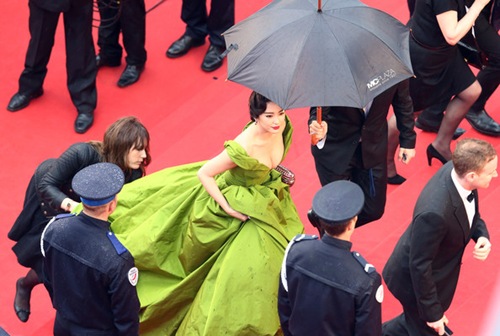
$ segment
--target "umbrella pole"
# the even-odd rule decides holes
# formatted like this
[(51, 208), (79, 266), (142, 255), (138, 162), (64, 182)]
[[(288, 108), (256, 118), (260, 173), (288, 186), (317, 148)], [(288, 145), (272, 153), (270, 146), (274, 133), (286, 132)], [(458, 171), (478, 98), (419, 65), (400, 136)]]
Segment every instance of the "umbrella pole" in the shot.
[[(316, 115), (317, 117), (317, 121), (320, 125), (322, 122), (322, 108), (323, 107), (319, 106), (315, 108), (317, 113)], [(319, 141), (320, 139), (317, 138), (315, 134), (314, 134), (312, 135), (311, 136), (311, 141), (312, 145), (316, 145)], [(320, 1), (322, 0), (318, 0)]]

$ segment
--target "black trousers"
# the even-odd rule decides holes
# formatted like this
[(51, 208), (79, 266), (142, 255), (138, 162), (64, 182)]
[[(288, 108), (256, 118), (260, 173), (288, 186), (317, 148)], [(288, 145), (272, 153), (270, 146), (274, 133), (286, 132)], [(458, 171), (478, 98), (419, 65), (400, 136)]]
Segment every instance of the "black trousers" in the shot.
[(122, 54), (122, 48), (119, 42), (119, 36), (122, 31), (123, 45), (127, 54), (126, 59), (126, 64), (141, 66), (145, 64), (147, 57), (147, 53), (145, 47), (145, 32), (146, 28), (145, 17), (145, 0), (129, 0), (121, 1), (121, 10), (119, 11), (115, 1), (105, 0), (99, 0), (99, 9), (101, 21), (98, 32), (98, 39), (97, 43), (100, 49), (99, 53), (104, 58), (113, 62), (121, 60)]
[(216, 46), (225, 47), (225, 41), (221, 34), (235, 24), (235, 0), (211, 0), (210, 13), (207, 15), (207, 7), (206, 0), (183, 0), (182, 5), (181, 18), (186, 24), (186, 34), (195, 38), (204, 39), (208, 34), (210, 43)]
[[(89, 0), (74, 0), (69, 11), (62, 13), (63, 17), (65, 33), (66, 57), (67, 85), (73, 103), (79, 113), (90, 113), (95, 110), (97, 101), (96, 82), (97, 70), (95, 60), (95, 52), (92, 34), (92, 23), (93, 3)], [(29, 8), (30, 12), (29, 21), (30, 40), (25, 61), (25, 67), (19, 79), (19, 93), (28, 95), (42, 88), (47, 71), (47, 66), (54, 43), (54, 38), (59, 18), (61, 13), (48, 11), (29, 1)]]
[(487, 55), (489, 64), (477, 74), (477, 78), (482, 88), (482, 92), (478, 99), (471, 108), (472, 110), (477, 111), (484, 109), (486, 102), (491, 96), (500, 84), (500, 37), (483, 13), (476, 20), (474, 28), (477, 42), (481, 50)]
[(357, 148), (350, 162), (347, 170), (341, 174), (334, 173), (331, 160), (320, 155), (321, 150), (313, 152), (316, 170), (322, 186), (334, 181), (341, 180), (349, 180), (359, 185), (363, 191), (365, 198), (365, 202), (362, 210), (358, 217), (356, 227), (358, 227), (381, 218), (385, 209), (387, 185), (387, 164), (385, 160), (379, 164), (369, 169), (364, 168), (361, 151), (362, 142)]
[(439, 335), (433, 329), (428, 326), (426, 322), (421, 319), (420, 318), (417, 310), (412, 307), (403, 307), (404, 311), (402, 314), (382, 324), (382, 336), (436, 336)]

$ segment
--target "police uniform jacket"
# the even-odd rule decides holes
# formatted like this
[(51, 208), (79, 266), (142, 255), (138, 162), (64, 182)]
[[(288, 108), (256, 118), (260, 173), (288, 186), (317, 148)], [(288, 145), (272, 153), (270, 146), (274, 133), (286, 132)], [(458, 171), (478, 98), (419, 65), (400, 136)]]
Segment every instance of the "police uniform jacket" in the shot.
[[(20, 264), (36, 270), (37, 274), (41, 274), (40, 234), (51, 217), (63, 212), (60, 206), (63, 200), (68, 197), (79, 203), (79, 197), (74, 193), (71, 187), (71, 182), (75, 174), (82, 169), (93, 164), (103, 161), (102, 157), (93, 145), (81, 142), (73, 144), (56, 159), (52, 158), (44, 161), (37, 168), (27, 188), (23, 208), (8, 234), (9, 238), (17, 242), (12, 248), (17, 257)], [(126, 183), (130, 182), (141, 177), (144, 173), (139, 169), (135, 169), (126, 178)]]
[(45, 254), (44, 265), (44, 282), (51, 296), (53, 305), (56, 310), (56, 325), (61, 326), (71, 335), (92, 335), (99, 331), (98, 335), (138, 335), (140, 305), (134, 283), (138, 275), (134, 266), (133, 257), (109, 230), (110, 222), (95, 219), (83, 213), (77, 216), (71, 216), (56, 220), (48, 226), (42, 238), (42, 248)]
[(340, 336), (353, 335), (359, 336), (363, 335), (372, 336), (381, 335), (381, 302), (383, 298), (383, 292), (380, 275), (376, 272), (374, 267), (367, 263), (358, 253), (350, 251), (352, 243), (334, 238), (325, 234), (319, 241), (316, 236), (306, 236), (297, 241), (291, 243), (283, 264), (279, 290), (278, 305), (280, 321), (285, 336), (294, 335), (336, 335)]

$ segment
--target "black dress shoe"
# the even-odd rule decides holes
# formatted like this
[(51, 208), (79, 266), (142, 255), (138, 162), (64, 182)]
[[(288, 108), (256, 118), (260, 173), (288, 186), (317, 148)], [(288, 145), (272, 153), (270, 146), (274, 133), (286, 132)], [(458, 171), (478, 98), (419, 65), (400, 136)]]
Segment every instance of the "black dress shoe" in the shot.
[[(417, 118), (415, 122), (415, 126), (420, 129), (426, 132), (437, 133), (438, 133), (439, 128), (439, 124), (438, 126), (431, 125), (429, 124), (424, 120), (420, 118)], [(455, 131), (453, 135), (453, 140), (456, 140), (466, 132), (466, 130), (462, 128), (458, 127)]]
[[(29, 318), (30, 313), (29, 304), (31, 291), (27, 294), (24, 290), (23, 293), (25, 294), (21, 294), (21, 290), (20, 289), (22, 278), (21, 278), (17, 280), (16, 285), (16, 291), (14, 301), (14, 310), (16, 314), (16, 315), (21, 322), (27, 322)], [(27, 299), (26, 296), (23, 300), (28, 302), (28, 307), (26, 308), (22, 308), (18, 306), (17, 307), (16, 300), (19, 295), (24, 295), (28, 295)]]
[(117, 85), (122, 88), (130, 85), (138, 81), (142, 72), (144, 68), (144, 66), (131, 65), (127, 65), (120, 77), (119, 81), (118, 81)]
[(109, 59), (99, 54), (97, 55), (96, 56), (96, 65), (98, 69), (101, 67), (105, 66), (110, 67), (117, 67), (121, 65), (121, 59), (115, 60)]
[(175, 58), (180, 57), (186, 54), (190, 49), (194, 47), (198, 47), (205, 44), (205, 39), (201, 39), (192, 37), (188, 35), (184, 34), (169, 47), (165, 55), (170, 58)]
[(43, 88), (40, 88), (40, 89), (30, 94), (26, 94), (16, 93), (11, 99), (7, 107), (7, 110), (14, 112), (22, 109), (28, 106), (31, 100), (39, 97), (44, 94), (43, 93)]
[(500, 125), (488, 115), (484, 109), (478, 112), (471, 110), (467, 113), (465, 117), (474, 129), (480, 133), (487, 135), (494, 136), (500, 136)]
[(406, 178), (398, 174), (395, 175), (391, 177), (388, 177), (388, 184), (395, 185), (400, 185), (406, 181)]
[(74, 128), (76, 133), (82, 134), (86, 132), (92, 125), (94, 120), (94, 116), (92, 111), (91, 113), (79, 113), (75, 121)]
[(210, 45), (204, 58), (201, 68), (206, 72), (210, 72), (215, 70), (222, 66), (223, 62), (223, 57), (222, 59), (221, 55), (225, 50), (224, 48), (212, 45)]

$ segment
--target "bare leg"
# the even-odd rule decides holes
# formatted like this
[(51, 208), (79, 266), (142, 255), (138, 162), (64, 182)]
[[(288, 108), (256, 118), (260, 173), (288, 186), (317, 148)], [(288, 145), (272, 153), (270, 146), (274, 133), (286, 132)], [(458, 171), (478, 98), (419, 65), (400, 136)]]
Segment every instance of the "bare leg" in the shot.
[(448, 105), (442, 122), (439, 129), (437, 136), (431, 145), (447, 160), (451, 160), (451, 153), (450, 144), (454, 133), (460, 123), (461, 122), (472, 105), (477, 99), (481, 92), (481, 86), (476, 80), (473, 84), (453, 98)]

